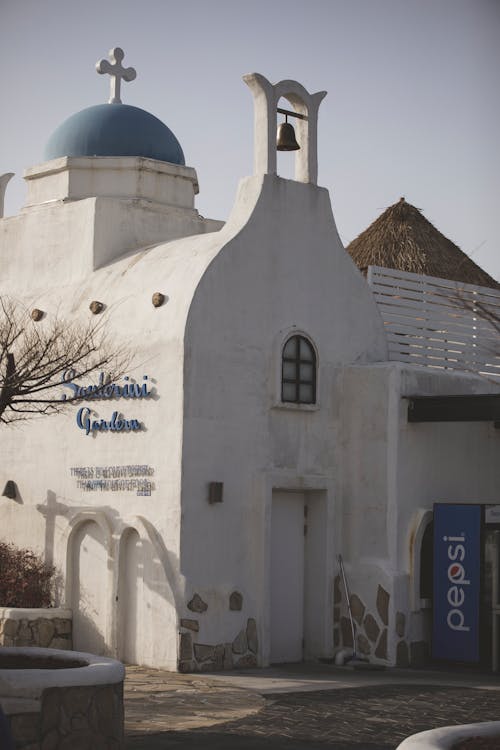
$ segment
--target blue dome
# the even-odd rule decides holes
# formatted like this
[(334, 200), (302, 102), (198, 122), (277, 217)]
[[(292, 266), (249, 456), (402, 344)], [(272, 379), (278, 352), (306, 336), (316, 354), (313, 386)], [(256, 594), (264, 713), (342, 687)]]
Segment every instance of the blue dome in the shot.
[(139, 108), (121, 104), (102, 104), (89, 107), (69, 117), (57, 128), (49, 139), (45, 148), (44, 158), (49, 160), (65, 156), (126, 156), (145, 157), (181, 165), (185, 165), (184, 154), (176, 137), (166, 125), (153, 115)]

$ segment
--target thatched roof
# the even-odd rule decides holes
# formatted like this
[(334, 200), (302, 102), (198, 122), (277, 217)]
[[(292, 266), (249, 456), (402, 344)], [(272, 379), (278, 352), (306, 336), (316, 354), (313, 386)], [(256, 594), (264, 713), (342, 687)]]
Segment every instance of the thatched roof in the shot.
[(370, 265), (379, 266), (488, 287), (499, 288), (500, 285), (430, 223), (423, 215), (419, 209), (406, 202), (403, 197), (398, 202), (388, 208), (370, 226), (348, 245), (347, 250), (358, 267), (363, 271)]

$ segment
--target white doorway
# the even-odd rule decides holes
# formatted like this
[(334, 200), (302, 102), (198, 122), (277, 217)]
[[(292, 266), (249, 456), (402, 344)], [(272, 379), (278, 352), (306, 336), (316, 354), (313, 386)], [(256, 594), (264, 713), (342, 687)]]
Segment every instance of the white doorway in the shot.
[(304, 494), (299, 492), (273, 491), (271, 518), (271, 559), (270, 582), (271, 603), (270, 610), (270, 663), (296, 662), (303, 660), (304, 618), (304, 576), (305, 558), (304, 527), (305, 503)]
[(294, 662), (330, 656), (333, 645), (331, 635), (333, 629), (332, 612), (332, 577), (328, 551), (327, 492), (322, 490), (299, 491), (275, 489), (272, 493), (270, 548), (270, 663)]

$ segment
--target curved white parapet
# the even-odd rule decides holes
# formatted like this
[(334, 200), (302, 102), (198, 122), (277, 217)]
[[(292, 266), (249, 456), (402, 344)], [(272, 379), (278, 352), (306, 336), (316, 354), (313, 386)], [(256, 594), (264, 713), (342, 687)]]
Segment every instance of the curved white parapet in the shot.
[(418, 733), (407, 738), (397, 746), (396, 750), (448, 750), (452, 747), (454, 743), (472, 736), (489, 736), (500, 735), (500, 721), (495, 721), (444, 727)]
[(46, 688), (57, 687), (61, 688), (77, 686), (110, 685), (122, 682), (125, 676), (125, 669), (122, 663), (112, 659), (81, 652), (42, 648), (5, 647), (1, 651), (2, 656), (15, 655), (33, 658), (50, 659), (61, 663), (84, 662), (84, 666), (75, 667), (37, 668), (18, 669), (0, 668), (0, 697), (5, 698), (38, 698)]
[(68, 608), (33, 608), (11, 607), (0, 607), (0, 621), (6, 619), (17, 620), (33, 620), (42, 618), (47, 619), (72, 619), (72, 610)]
[(5, 173), (0, 176), (0, 218), (3, 218), (4, 214), (4, 201), (5, 193), (7, 185), (10, 180), (14, 175), (14, 173)]

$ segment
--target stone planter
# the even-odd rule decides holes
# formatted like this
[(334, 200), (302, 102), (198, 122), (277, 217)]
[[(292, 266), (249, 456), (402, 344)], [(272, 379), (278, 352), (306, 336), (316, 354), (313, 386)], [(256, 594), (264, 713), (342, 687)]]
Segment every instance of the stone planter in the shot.
[(23, 647), (30, 646), (65, 650), (72, 648), (72, 610), (64, 608), (0, 608), (0, 646), (15, 647)]
[(16, 749), (37, 750), (71, 750), (82, 747), (91, 747), (97, 750), (120, 750), (123, 746), (123, 683), (125, 672), (123, 665), (117, 661), (84, 653), (51, 649), (27, 648), (2, 648), (0, 652), (0, 705), (8, 720)]
[(481, 736), (500, 736), (500, 721), (495, 721), (444, 727), (418, 733), (407, 738), (403, 742), (399, 744), (396, 750), (449, 750), (456, 743), (469, 737)]

